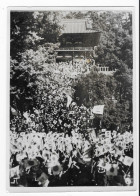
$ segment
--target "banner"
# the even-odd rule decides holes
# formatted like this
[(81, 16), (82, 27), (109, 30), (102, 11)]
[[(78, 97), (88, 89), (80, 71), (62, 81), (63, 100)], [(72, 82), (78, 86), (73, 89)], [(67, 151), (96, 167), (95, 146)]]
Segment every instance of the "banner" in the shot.
[(92, 113), (97, 114), (103, 114), (104, 106), (105, 105), (97, 105), (93, 107), (92, 112)]

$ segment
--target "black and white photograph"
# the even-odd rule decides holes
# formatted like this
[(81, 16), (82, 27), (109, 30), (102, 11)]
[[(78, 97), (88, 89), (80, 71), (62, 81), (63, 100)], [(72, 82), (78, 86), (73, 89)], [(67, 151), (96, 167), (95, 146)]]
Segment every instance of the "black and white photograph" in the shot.
[(136, 131), (134, 127), (133, 104), (133, 71), (134, 67), (133, 46), (133, 9), (106, 9), (90, 7), (87, 9), (70, 9), (66, 8), (62, 9), (58, 7), (57, 9), (37, 9), (31, 10), (9, 9), (9, 28), (10, 52), (9, 59), (10, 63), (9, 74), (10, 91), (9, 120), (8, 140), (9, 144), (8, 153), (8, 182), (9, 187), (16, 189), (18, 187), (23, 188), (34, 187), (43, 188), (46, 192), (49, 188), (64, 187), (72, 188), (77, 187), (89, 187), (93, 188), (102, 187), (102, 189), (110, 187), (130, 189), (133, 188), (135, 179), (134, 164), (134, 150)]

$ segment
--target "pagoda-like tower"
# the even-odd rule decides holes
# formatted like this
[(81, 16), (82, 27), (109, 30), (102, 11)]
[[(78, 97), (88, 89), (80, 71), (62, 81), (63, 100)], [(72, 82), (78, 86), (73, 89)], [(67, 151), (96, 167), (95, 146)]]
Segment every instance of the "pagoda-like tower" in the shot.
[(101, 33), (98, 31), (93, 30), (91, 21), (90, 20), (80, 19), (63, 19), (62, 22), (63, 28), (62, 33), (59, 40), (61, 44), (59, 49), (57, 50), (58, 54), (56, 58), (57, 63), (58, 62), (63, 61), (69, 61), (71, 60), (73, 62), (77, 60), (84, 59), (88, 60), (87, 61), (95, 58), (95, 52), (94, 50), (97, 45), (98, 45)]

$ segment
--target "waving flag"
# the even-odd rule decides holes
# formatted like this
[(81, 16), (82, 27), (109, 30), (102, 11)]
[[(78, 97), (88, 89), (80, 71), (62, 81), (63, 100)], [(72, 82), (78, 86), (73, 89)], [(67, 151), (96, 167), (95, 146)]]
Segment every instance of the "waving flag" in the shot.
[(104, 109), (104, 105), (97, 105), (93, 107), (92, 112), (92, 113), (97, 114), (103, 114)]
[(94, 140), (96, 139), (96, 134), (95, 129), (92, 129), (92, 131), (90, 133), (91, 138)]
[(10, 178), (19, 176), (19, 165), (15, 167), (10, 169)]
[(16, 116), (18, 114), (16, 110), (15, 109), (11, 107), (11, 112), (13, 116)]
[(133, 162), (133, 158), (129, 157), (130, 156), (125, 156), (124, 158), (122, 155), (119, 159), (119, 161), (121, 161), (124, 165), (129, 166), (131, 166)]
[(85, 164), (89, 165), (91, 162), (92, 157), (95, 155), (95, 146), (93, 145), (87, 149), (83, 154), (81, 157), (82, 157), (82, 159), (85, 163)]
[(48, 175), (46, 173), (42, 172), (41, 176), (37, 178), (37, 182), (38, 180), (40, 185), (41, 184), (44, 185), (48, 179)]
[(29, 115), (26, 111), (25, 113), (23, 113), (24, 118), (26, 119), (27, 123), (30, 121)]
[(106, 170), (106, 175), (109, 176), (117, 176), (118, 174), (118, 166), (119, 165), (115, 164), (106, 163), (106, 168), (105, 166)]

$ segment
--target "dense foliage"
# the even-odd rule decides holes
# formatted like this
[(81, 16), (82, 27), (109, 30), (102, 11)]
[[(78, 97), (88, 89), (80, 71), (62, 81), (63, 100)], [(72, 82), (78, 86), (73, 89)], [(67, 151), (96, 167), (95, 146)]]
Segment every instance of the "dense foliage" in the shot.
[[(87, 17), (91, 19), (93, 23), (93, 28), (96, 30), (101, 31), (101, 37), (99, 45), (96, 49), (97, 56), (95, 60), (101, 66), (107, 66), (111, 69), (117, 69), (113, 77), (92, 72), (87, 75), (83, 75), (73, 83), (71, 83), (71, 87), (75, 90), (74, 100), (79, 105), (83, 104), (89, 108), (99, 104), (104, 104), (105, 108), (103, 120), (103, 125), (108, 128), (114, 128), (126, 122), (132, 123), (132, 60), (133, 62), (132, 53), (132, 17), (131, 13), (121, 12), (109, 12), (99, 11), (93, 12), (90, 11), (86, 12), (71, 12), (64, 17), (69, 18), (82, 18)], [(46, 69), (46, 64), (52, 64), (57, 54), (54, 50), (59, 47), (59, 42), (60, 29), (63, 27), (59, 25), (60, 15), (58, 12), (11, 12), (11, 62), (10, 71), (11, 99), (11, 106), (22, 113), (28, 110), (32, 110), (37, 104), (37, 95), (51, 80), (49, 69)]]
[(57, 12), (49, 12), (51, 11), (45, 12), (39, 12), (35, 11), (37, 12), (11, 12), (11, 40), (11, 48), (10, 52), (12, 58), (20, 59), (20, 53), (24, 52), (29, 49), (37, 50), (38, 46), (48, 42), (51, 43), (57, 43), (58, 41), (58, 37), (60, 33), (60, 29), (62, 28), (59, 24), (59, 13)]
[(53, 63), (57, 54), (54, 50), (59, 47), (58, 38), (60, 33), (60, 29), (62, 28), (59, 24), (59, 13), (55, 12), (11, 12), (11, 38), (10, 53), (11, 57), (10, 74), (11, 106), (21, 111), (22, 112), (28, 109), (32, 109), (36, 101), (36, 93), (40, 86), (42, 82), (40, 78), (42, 78), (46, 75), (44, 63)]
[(104, 124), (108, 128), (114, 128), (114, 126), (120, 125), (125, 123), (132, 124), (132, 71), (133, 65), (132, 42), (132, 16), (131, 12), (122, 12), (100, 11), (90, 11), (85, 13), (83, 12), (71, 12), (65, 17), (70, 18), (82, 18), (86, 17), (92, 21), (93, 29), (101, 32), (101, 36), (99, 44), (96, 48), (96, 64), (109, 67), (110, 70), (117, 70), (114, 75), (114, 78), (99, 74), (91, 73), (85, 77), (83, 76), (75, 88), (76, 89), (75, 98), (78, 97), (78, 104), (85, 104), (88, 108), (98, 104), (105, 104)]
[[(75, 100), (79, 105), (83, 104), (88, 107), (92, 107), (95, 105), (105, 105), (105, 108), (103, 118), (103, 125), (105, 128), (112, 129), (116, 128), (122, 124), (120, 123), (127, 123), (130, 125), (132, 122), (132, 115), (131, 117), (132, 111), (132, 79), (128, 77), (130, 77), (129, 73), (122, 72), (124, 73), (122, 75), (118, 75), (118, 73), (116, 73), (117, 81), (114, 77), (101, 74), (93, 73), (95, 72), (91, 73), (85, 77), (81, 77), (80, 79), (75, 87)], [(126, 74), (128, 74), (127, 76), (126, 78)], [(102, 116), (99, 117), (102, 118)]]
[(89, 15), (93, 22), (93, 27), (97, 30), (101, 31), (101, 37), (99, 45), (97, 50), (97, 54), (98, 56), (95, 63), (99, 63), (103, 66), (109, 66), (110, 69), (117, 69), (121, 68), (121, 64), (126, 65), (127, 65), (127, 67), (132, 69), (133, 65), (132, 44), (132, 15), (131, 13), (121, 12), (111, 12), (107, 11), (109, 12), (90, 12)]

